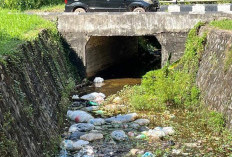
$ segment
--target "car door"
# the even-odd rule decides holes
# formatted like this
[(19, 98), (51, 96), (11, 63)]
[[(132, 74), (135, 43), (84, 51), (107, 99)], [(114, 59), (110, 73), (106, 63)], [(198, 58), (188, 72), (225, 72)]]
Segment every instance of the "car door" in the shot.
[(90, 6), (89, 7), (90, 11), (95, 12), (105, 11), (106, 10), (107, 0), (88, 0), (91, 1)]
[(125, 5), (126, 0), (107, 0), (107, 6), (106, 6), (108, 11), (111, 12), (119, 12), (126, 11), (126, 3)]

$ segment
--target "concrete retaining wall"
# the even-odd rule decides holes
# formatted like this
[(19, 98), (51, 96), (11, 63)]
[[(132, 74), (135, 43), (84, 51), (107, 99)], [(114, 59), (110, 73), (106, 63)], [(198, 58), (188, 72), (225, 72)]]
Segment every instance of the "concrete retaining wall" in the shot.
[(232, 31), (219, 30), (215, 29), (211, 29), (208, 34), (207, 41), (207, 45), (204, 52), (202, 59), (200, 63), (200, 67), (197, 76), (197, 83), (202, 93), (202, 95), (206, 105), (222, 113), (226, 116), (228, 126), (232, 128), (232, 80), (231, 82), (232, 76), (232, 63), (228, 63), (227, 61), (232, 54)]

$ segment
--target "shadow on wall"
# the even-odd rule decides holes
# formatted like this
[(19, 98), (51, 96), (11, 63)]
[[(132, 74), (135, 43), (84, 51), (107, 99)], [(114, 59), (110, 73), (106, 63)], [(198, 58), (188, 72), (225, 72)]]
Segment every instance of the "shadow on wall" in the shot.
[(86, 69), (87, 77), (101, 76), (107, 79), (116, 78), (121, 78), (132, 77), (137, 78), (143, 76), (147, 71), (160, 68), (161, 66), (161, 46), (155, 36), (139, 36), (141, 37), (133, 36), (92, 36), (89, 40), (86, 45), (86, 53), (85, 51), (86, 59)]
[(68, 59), (69, 57), (70, 64), (71, 64), (75, 67), (72, 69), (71, 70), (77, 75), (75, 76), (79, 76), (82, 81), (85, 77), (86, 79), (86, 69), (84, 65), (82, 60), (79, 58), (77, 54), (71, 47), (64, 38), (62, 38), (62, 42), (64, 49), (65, 53), (68, 54)]

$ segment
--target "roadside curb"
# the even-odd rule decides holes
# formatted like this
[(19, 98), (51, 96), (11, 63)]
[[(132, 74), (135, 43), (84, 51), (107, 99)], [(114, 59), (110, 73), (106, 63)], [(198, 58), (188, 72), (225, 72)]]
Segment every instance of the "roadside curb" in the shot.
[(179, 5), (175, 4), (177, 5), (165, 5), (161, 6), (159, 12), (180, 12), (197, 13), (214, 12), (231, 12), (232, 10), (232, 4), (202, 4), (186, 5)]

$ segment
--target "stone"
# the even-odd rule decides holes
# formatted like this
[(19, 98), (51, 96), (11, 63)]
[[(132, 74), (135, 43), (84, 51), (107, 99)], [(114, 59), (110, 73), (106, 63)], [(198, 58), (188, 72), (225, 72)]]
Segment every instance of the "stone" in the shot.
[(113, 103), (118, 104), (122, 102), (121, 98), (120, 97), (116, 97), (113, 99)]
[(163, 127), (162, 130), (166, 135), (173, 135), (175, 132), (173, 128), (171, 127)]
[(111, 135), (113, 139), (120, 141), (122, 141), (128, 138), (128, 137), (123, 130), (116, 130), (112, 132)]
[(65, 138), (69, 136), (71, 134), (67, 132), (65, 132), (60, 136), (63, 138)]
[(115, 123), (124, 123), (134, 121), (137, 117), (138, 115), (135, 113), (129, 113), (131, 114), (122, 115), (118, 115), (115, 117), (113, 117), (105, 119), (106, 122)]
[(73, 141), (79, 140), (81, 138), (79, 137), (85, 134), (84, 132), (76, 131), (74, 132), (67, 138)]
[(140, 125), (148, 125), (150, 122), (150, 120), (146, 119), (138, 119), (133, 122)]
[(94, 129), (98, 130), (102, 130), (102, 127), (98, 126), (95, 126)]
[(142, 132), (144, 134), (147, 136), (157, 139), (165, 136), (165, 133), (161, 130), (156, 129), (158, 130), (154, 130), (150, 129), (150, 130)]
[(84, 146), (89, 144), (89, 142), (84, 140), (79, 140), (75, 142), (73, 142), (73, 149), (76, 150), (80, 149)]
[(168, 145), (173, 146), (175, 145), (175, 142), (173, 140), (169, 140), (171, 141), (168, 141)]
[(94, 129), (94, 125), (93, 124), (85, 123), (77, 123), (79, 124), (74, 124), (70, 126), (69, 131), (69, 132), (73, 132), (77, 131), (84, 132), (89, 131)]
[(90, 133), (101, 133), (101, 131), (97, 130), (91, 130)]
[(63, 149), (72, 150), (73, 148), (73, 141), (69, 140), (63, 140), (61, 143), (60, 147)]
[(104, 105), (104, 109), (110, 111), (123, 110), (126, 106), (125, 105), (121, 105), (115, 104), (117, 105), (113, 104), (110, 104), (105, 106)]
[(173, 149), (172, 152), (172, 154), (176, 155), (180, 155), (181, 154), (181, 150), (179, 149)]
[(138, 130), (138, 131), (143, 132), (144, 131), (148, 131), (150, 129), (146, 126), (141, 126)]
[(138, 154), (136, 153), (139, 152), (139, 149), (131, 149), (130, 152), (130, 154), (134, 156)]
[(79, 98), (79, 96), (77, 95), (73, 95), (72, 98), (74, 100), (78, 100)]
[(133, 137), (135, 136), (134, 132), (128, 132), (128, 136)]
[(87, 141), (81, 140), (77, 140), (79, 141), (74, 142), (70, 140), (64, 140), (63, 142), (62, 140), (61, 147), (63, 149), (72, 150), (72, 151), (80, 149), (85, 145), (89, 144), (89, 142)]
[(135, 123), (131, 123), (129, 127), (130, 127), (134, 129), (138, 129), (140, 126), (140, 125)]
[(86, 145), (88, 146), (83, 147), (77, 154), (74, 154), (74, 157), (94, 157), (95, 155), (94, 154), (94, 150), (92, 146)]
[(96, 126), (102, 125), (105, 124), (105, 120), (101, 118), (97, 118), (89, 120), (88, 124), (89, 123), (92, 124)]
[(191, 148), (195, 148), (199, 146), (198, 145), (197, 143), (185, 143), (184, 145), (187, 147)]
[(130, 126), (127, 124), (123, 124), (122, 123), (121, 128), (126, 129)]
[(100, 133), (90, 133), (83, 135), (79, 138), (86, 141), (92, 141), (100, 139), (104, 138), (102, 137), (104, 136)]

